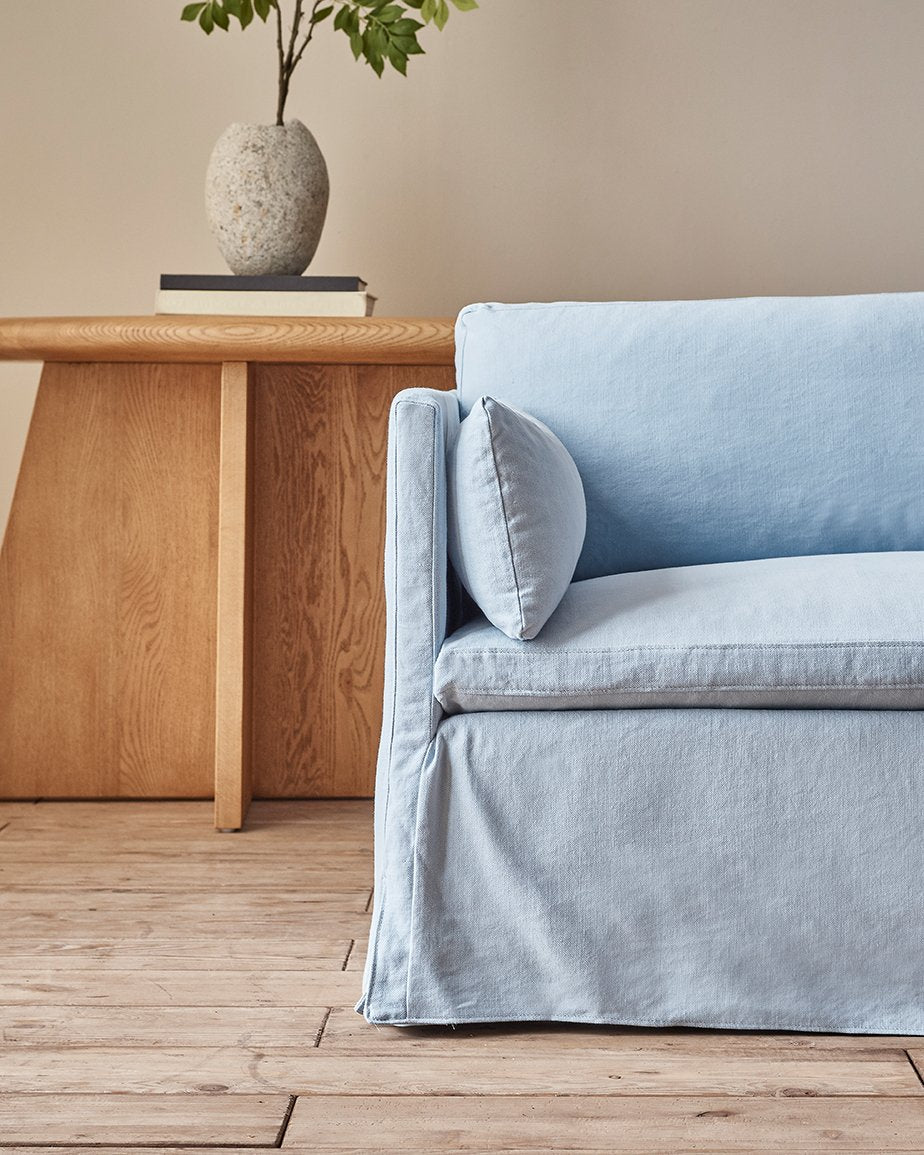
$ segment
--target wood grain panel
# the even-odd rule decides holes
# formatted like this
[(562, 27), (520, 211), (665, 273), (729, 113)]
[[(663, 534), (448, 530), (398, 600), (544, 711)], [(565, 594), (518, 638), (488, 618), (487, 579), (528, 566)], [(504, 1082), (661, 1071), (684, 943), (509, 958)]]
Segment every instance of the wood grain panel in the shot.
[(150, 968), (142, 974), (136, 971), (112, 971), (100, 974), (96, 970), (56, 972), (52, 966), (46, 970), (15, 976), (0, 972), (0, 1005), (13, 1006), (67, 1005), (74, 1006), (219, 1006), (298, 1005), (326, 1007), (354, 1005), (362, 993), (360, 976), (340, 971), (226, 972), (217, 969), (197, 973), (186, 970), (172, 971)]
[(3, 917), (4, 940), (26, 943), (56, 942), (62, 945), (114, 940), (120, 937), (149, 944), (154, 955), (162, 944), (201, 934), (205, 927), (216, 935), (245, 938), (262, 936), (289, 939), (294, 950), (313, 937), (357, 937), (369, 934), (369, 913), (345, 913), (327, 908), (325, 903), (314, 904), (309, 902), (295, 912), (252, 913), (200, 907), (196, 910), (181, 910), (167, 915), (163, 906), (139, 910), (88, 910), (86, 901), (81, 909), (5, 913)]
[[(153, 1146), (133, 1144), (120, 1146), (117, 1150), (93, 1148), (82, 1144), (75, 1145), (57, 1144), (52, 1146), (18, 1145), (0, 1145), (1, 1155), (259, 1155), (262, 1146), (229, 1146), (225, 1144), (206, 1146), (191, 1145), (173, 1146)], [(291, 1148), (286, 1146), (287, 1155), (317, 1155), (317, 1148)], [(352, 1155), (371, 1155), (368, 1151), (352, 1150)], [(570, 1149), (573, 1155), (588, 1155), (588, 1153)], [(601, 1155), (596, 1152), (590, 1155)]]
[[(186, 838), (212, 846), (217, 857), (243, 853), (251, 840), (218, 838), (207, 826), (213, 808), (208, 801), (181, 800), (165, 801), (120, 800), (116, 803), (93, 800), (60, 802), (43, 800), (37, 804), (30, 802), (0, 803), (4, 821), (11, 820), (10, 830), (27, 830), (31, 836), (53, 840), (76, 852), (84, 843), (71, 833), (77, 829), (87, 831), (91, 838), (101, 838), (100, 829), (104, 826), (107, 849), (113, 842), (149, 838), (166, 853), (170, 851), (162, 840)], [(292, 806), (291, 801), (267, 799), (253, 804), (249, 816), (248, 829), (261, 829), (260, 844), (266, 839), (303, 841), (307, 838), (347, 840), (353, 850), (368, 846), (372, 831), (373, 807), (371, 802), (362, 803), (352, 800), (313, 800), (311, 806)]]
[[(117, 898), (124, 891), (142, 892), (189, 891), (193, 864), (175, 860), (168, 862), (109, 863), (104, 861), (90, 864), (52, 862), (23, 864), (0, 862), (0, 904), (5, 900), (5, 888), (9, 886), (41, 892), (80, 889), (101, 891), (100, 900), (102, 905), (106, 891), (114, 891)], [(270, 903), (274, 897), (278, 909), (284, 909), (287, 901), (300, 893), (306, 901), (321, 891), (362, 892), (369, 894), (371, 863), (366, 855), (332, 864), (314, 860), (306, 855), (302, 861), (262, 862), (248, 870), (248, 890), (267, 890)], [(198, 885), (207, 886), (211, 895), (221, 887), (231, 902), (239, 894), (241, 869), (234, 863), (200, 862), (195, 866)], [(28, 881), (22, 880), (24, 869), (28, 870)], [(59, 907), (54, 902), (49, 909)]]
[(177, 316), (160, 315), (131, 317), (52, 317), (0, 318), (0, 360), (185, 363), (235, 361), (264, 362), (360, 363), (451, 366), (454, 352), (453, 321), (447, 318), (332, 318)]
[[(137, 861), (141, 853), (148, 853), (149, 861), (170, 860), (170, 849), (188, 846), (187, 861), (200, 863), (213, 862), (227, 862), (245, 870), (250, 865), (262, 865), (261, 856), (250, 842), (243, 840), (239, 851), (224, 858), (213, 852), (197, 833), (184, 834), (180, 829), (166, 837), (169, 849), (155, 848), (152, 837), (139, 835), (138, 845), (132, 844), (129, 839), (114, 837), (110, 859), (115, 863)], [(344, 838), (331, 833), (318, 832), (318, 842), (311, 841), (312, 848), (322, 849), (333, 867), (340, 858), (346, 863), (364, 858), (369, 864), (368, 886), (372, 886), (372, 839), (370, 834), (357, 841), (355, 848), (348, 845)], [(12, 821), (2, 829), (4, 838), (16, 852), (22, 854), (22, 861), (48, 861), (49, 840), (36, 835), (30, 838), (28, 833), (17, 829)], [(291, 835), (271, 839), (281, 859), (304, 855), (306, 832), (302, 830), (300, 840)], [(61, 848), (59, 862), (84, 863), (91, 861), (89, 852), (78, 844)]]
[(279, 1137), (289, 1104), (289, 1096), (268, 1094), (232, 1096), (208, 1093), (196, 1095), (45, 1095), (0, 1093), (0, 1135), (2, 1144), (80, 1144), (85, 1146), (141, 1144), (174, 1145), (184, 1144), (273, 1146)]
[[(50, 914), (57, 912), (76, 915), (82, 912), (88, 918), (102, 913), (114, 917), (120, 913), (128, 919), (154, 915), (157, 911), (165, 918), (194, 914), (201, 907), (201, 896), (193, 889), (155, 890), (131, 887), (96, 888), (85, 878), (82, 884), (55, 889), (24, 886), (6, 889), (0, 898), (0, 914), (8, 918), (17, 913), (28, 913), (37, 909)], [(306, 889), (279, 892), (266, 885), (261, 893), (249, 893), (245, 898), (232, 888), (210, 895), (210, 910), (214, 916), (241, 918), (247, 915), (257, 919), (327, 911), (336, 914), (363, 913), (370, 894), (370, 888), (347, 889), (348, 882), (333, 882), (331, 886), (315, 885), (309, 876)], [(209, 886), (208, 878), (202, 878), (202, 885)]]
[(252, 654), (253, 526), (253, 393), (250, 367), (244, 362), (223, 363), (221, 374), (221, 436), (219, 494), (216, 690), (215, 713), (214, 824), (219, 830), (232, 831), (241, 829), (252, 797)]
[(689, 1152), (919, 1152), (924, 1149), (924, 1097), (900, 1099), (872, 1098), (743, 1098), (719, 1096), (547, 1096), (488, 1096), (474, 1102), (466, 1096), (413, 1097), (401, 1096), (307, 1096), (297, 1100), (282, 1148), (307, 1146), (317, 1150), (474, 1151), (572, 1150), (576, 1148), (641, 1155), (647, 1152), (676, 1155)]
[(113, 423), (113, 390), (100, 387), (96, 371), (60, 366), (43, 370), (0, 559), (0, 732), (0, 797), (26, 797), (48, 792), (67, 793), (69, 784), (83, 785), (86, 794), (118, 794), (118, 760), (114, 720), (116, 652), (105, 625), (115, 608), (118, 579), (114, 541), (117, 517), (100, 515), (112, 485), (106, 442)]
[[(265, 1089), (287, 1089), (300, 1095), (313, 1093), (380, 1095), (462, 1094), (483, 1097), (501, 1094), (536, 1095), (554, 1085), (558, 1094), (609, 1095), (777, 1095), (790, 1097), (861, 1095), (876, 1096), (920, 1096), (924, 1102), (924, 1090), (904, 1055), (866, 1061), (859, 1054), (837, 1053), (799, 1057), (787, 1052), (731, 1057), (719, 1053), (623, 1052), (617, 1042), (611, 1047), (570, 1051), (566, 1064), (553, 1047), (534, 1055), (523, 1047), (484, 1055), (443, 1053), (393, 1057), (325, 1054), (323, 1046), (306, 1057), (271, 1054), (255, 1061), (252, 1068)], [(234, 1088), (242, 1091), (260, 1088), (241, 1083)]]
[(103, 1092), (112, 1086), (113, 1070), (119, 1070), (119, 1089), (129, 1092), (197, 1092), (209, 1086), (233, 1093), (275, 1092), (302, 1095), (328, 1094), (424, 1096), (438, 1094), (490, 1098), (497, 1095), (542, 1095), (553, 1085), (559, 1095), (613, 1096), (724, 1095), (793, 1098), (864, 1096), (924, 1098), (924, 1091), (907, 1061), (871, 1062), (761, 1057), (741, 1059), (733, 1063), (720, 1056), (643, 1055), (627, 1056), (617, 1052), (574, 1052), (565, 1066), (558, 1055), (450, 1056), (385, 1059), (380, 1057), (326, 1056), (315, 1047), (316, 1031), (309, 1031), (296, 1046), (274, 1046), (268, 1051), (248, 1045), (161, 1047), (96, 1044), (60, 1047), (31, 1044), (0, 1052), (5, 1090), (51, 1093)]
[(270, 938), (234, 940), (222, 934), (183, 937), (181, 932), (172, 941), (163, 939), (86, 937), (63, 940), (53, 937), (37, 942), (33, 939), (4, 937), (0, 957), (0, 970), (30, 973), (51, 966), (63, 969), (96, 969), (100, 971), (145, 969), (153, 964), (172, 970), (210, 970), (220, 965), (222, 970), (313, 970), (330, 969), (330, 963), (336, 962), (338, 970), (354, 949), (348, 936), (301, 935), (297, 938)]
[[(337, 554), (338, 569), (336, 590), (340, 624), (331, 673), (335, 705), (333, 722), (334, 778), (329, 794), (364, 795), (372, 793), (382, 712), (385, 624), (384, 585), (384, 543), (388, 416), (393, 395), (406, 385), (395, 380), (408, 372), (380, 366), (355, 368), (355, 386), (340, 395), (341, 423), (340, 454), (341, 500)], [(345, 767), (354, 766), (354, 778), (341, 790)], [(433, 372), (410, 371), (415, 384), (423, 377), (430, 381)]]
[(208, 796), (211, 792), (214, 666), (218, 444), (218, 369), (204, 366), (48, 365), (44, 369), (0, 561), (0, 683), (11, 690), (0, 696), (0, 797)]
[[(213, 970), (249, 972), (268, 971), (343, 971), (343, 962), (351, 952), (348, 940), (327, 952), (316, 952), (305, 948), (301, 941), (289, 943), (288, 951), (280, 949), (284, 945), (277, 942), (275, 951), (254, 951), (245, 957), (221, 956), (217, 940), (210, 948), (186, 954), (173, 950), (166, 944), (145, 945), (141, 942), (129, 943), (119, 948), (80, 943), (62, 952), (26, 951), (24, 942), (14, 943), (11, 950), (4, 942), (4, 952), (0, 957), (0, 973), (8, 975), (27, 973), (32, 974), (52, 969), (56, 972), (92, 971), (98, 974), (127, 971), (145, 971), (152, 967), (161, 967), (170, 971), (185, 970), (200, 972)], [(222, 940), (222, 945), (229, 949), (230, 944)]]
[(14, 801), (0, 802), (0, 829), (9, 830), (13, 824), (18, 828), (22, 819), (34, 805), (34, 800), (29, 801)]
[(353, 387), (350, 367), (256, 367), (254, 649), (254, 791), (257, 796), (275, 796), (282, 792), (322, 795), (333, 779), (331, 759), (335, 694), (329, 683), (339, 628), (336, 591), (341, 482), (339, 473), (340, 393)]
[[(261, 1007), (256, 1016), (252, 1007), (74, 1007), (0, 1007), (0, 1037), (4, 1048), (23, 1045), (51, 1048), (82, 1048), (226, 1048), (305, 1048), (314, 1046), (327, 1014), (325, 1009), (299, 1006)], [(4, 1059), (0, 1048), (0, 1065)]]
[[(111, 1147), (103, 1150), (90, 1148), (83, 1144), (73, 1145), (56, 1144), (52, 1146), (18, 1145), (0, 1145), (1, 1155), (258, 1155), (262, 1147), (252, 1145), (246, 1146), (229, 1146), (225, 1144), (208, 1146), (189, 1145), (175, 1146), (158, 1146), (139, 1145), (133, 1142), (128, 1146), (123, 1146), (114, 1151)], [(317, 1155), (317, 1148), (291, 1148), (286, 1146), (287, 1155)], [(353, 1155), (369, 1155), (368, 1151), (352, 1149)], [(575, 1151), (569, 1148), (573, 1155), (589, 1155), (585, 1152)], [(590, 1155), (601, 1155), (595, 1152)]]
[[(351, 1010), (334, 1009), (325, 1026), (323, 1046), (329, 1053), (405, 1057), (414, 1054), (462, 1056), (466, 1055), (553, 1054), (562, 1057), (577, 1052), (597, 1051), (613, 1048), (627, 1054), (631, 1052), (659, 1055), (666, 1052), (690, 1056), (725, 1057), (732, 1065), (739, 1057), (752, 1058), (770, 1055), (774, 1057), (860, 1059), (867, 1061), (905, 1059), (905, 1048), (921, 1040), (907, 1036), (838, 1035), (773, 1033), (677, 1028), (650, 1029), (600, 1025), (595, 1026), (555, 1023), (503, 1023), (446, 1027), (387, 1027), (370, 1025)], [(362, 969), (363, 947), (357, 942), (350, 956)]]
[(256, 367), (254, 658), (254, 794), (264, 797), (367, 796), (372, 793), (382, 702), (384, 634), (383, 559), (387, 415), (393, 395), (412, 386), (453, 387), (451, 369), (377, 366), (287, 366)]

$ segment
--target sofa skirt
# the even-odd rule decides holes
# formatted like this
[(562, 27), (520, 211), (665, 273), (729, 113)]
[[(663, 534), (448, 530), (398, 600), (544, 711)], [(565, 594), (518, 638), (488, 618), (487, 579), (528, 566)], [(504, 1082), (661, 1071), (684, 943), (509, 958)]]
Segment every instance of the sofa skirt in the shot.
[(465, 714), (442, 720), (423, 760), (417, 795), (389, 797), (388, 806), (417, 808), (414, 845), (388, 845), (388, 816), (380, 825), (379, 875), (398, 884), (378, 886), (362, 1010), (373, 1023), (414, 1024), (529, 1020), (773, 1030), (924, 1034), (924, 713), (916, 711), (660, 709)]

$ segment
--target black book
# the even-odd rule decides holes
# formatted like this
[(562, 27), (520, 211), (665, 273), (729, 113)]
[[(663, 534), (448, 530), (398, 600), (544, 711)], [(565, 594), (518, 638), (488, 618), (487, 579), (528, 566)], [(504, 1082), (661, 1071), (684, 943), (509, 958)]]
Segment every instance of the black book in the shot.
[(166, 290), (274, 292), (359, 292), (366, 288), (366, 282), (359, 277), (339, 276), (275, 276), (162, 274), (160, 278), (160, 290)]

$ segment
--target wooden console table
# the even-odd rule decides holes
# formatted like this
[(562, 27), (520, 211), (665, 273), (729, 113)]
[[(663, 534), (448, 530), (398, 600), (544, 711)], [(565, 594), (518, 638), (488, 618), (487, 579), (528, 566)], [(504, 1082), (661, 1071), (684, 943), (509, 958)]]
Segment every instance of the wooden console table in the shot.
[(453, 336), (449, 320), (132, 317), (0, 319), (0, 359), (45, 361), (0, 564), (0, 798), (189, 798), (215, 795), (217, 828), (240, 829), (252, 794), (263, 797), (368, 796), (372, 790), (381, 706), (384, 609), (382, 582), (386, 424), (391, 398), (405, 386), (453, 387)]

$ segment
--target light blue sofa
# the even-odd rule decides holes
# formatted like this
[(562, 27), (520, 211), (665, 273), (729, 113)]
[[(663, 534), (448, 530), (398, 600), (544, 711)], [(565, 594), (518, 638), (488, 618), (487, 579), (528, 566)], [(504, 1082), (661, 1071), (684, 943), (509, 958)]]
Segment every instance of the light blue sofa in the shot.
[[(830, 298), (776, 298), (683, 302), (472, 306), (457, 324), (458, 392), (407, 391), (396, 398), (391, 417), (386, 571), (388, 622), (385, 716), (377, 782), (375, 908), (360, 1010), (374, 1023), (407, 1024), (524, 1020), (915, 1034), (924, 1028), (924, 293)], [(587, 535), (572, 587), (535, 641), (511, 640), (486, 622), (460, 594), (446, 558), (446, 454), (461, 419), (483, 394), (537, 416), (559, 436), (580, 469), (587, 503)]]

